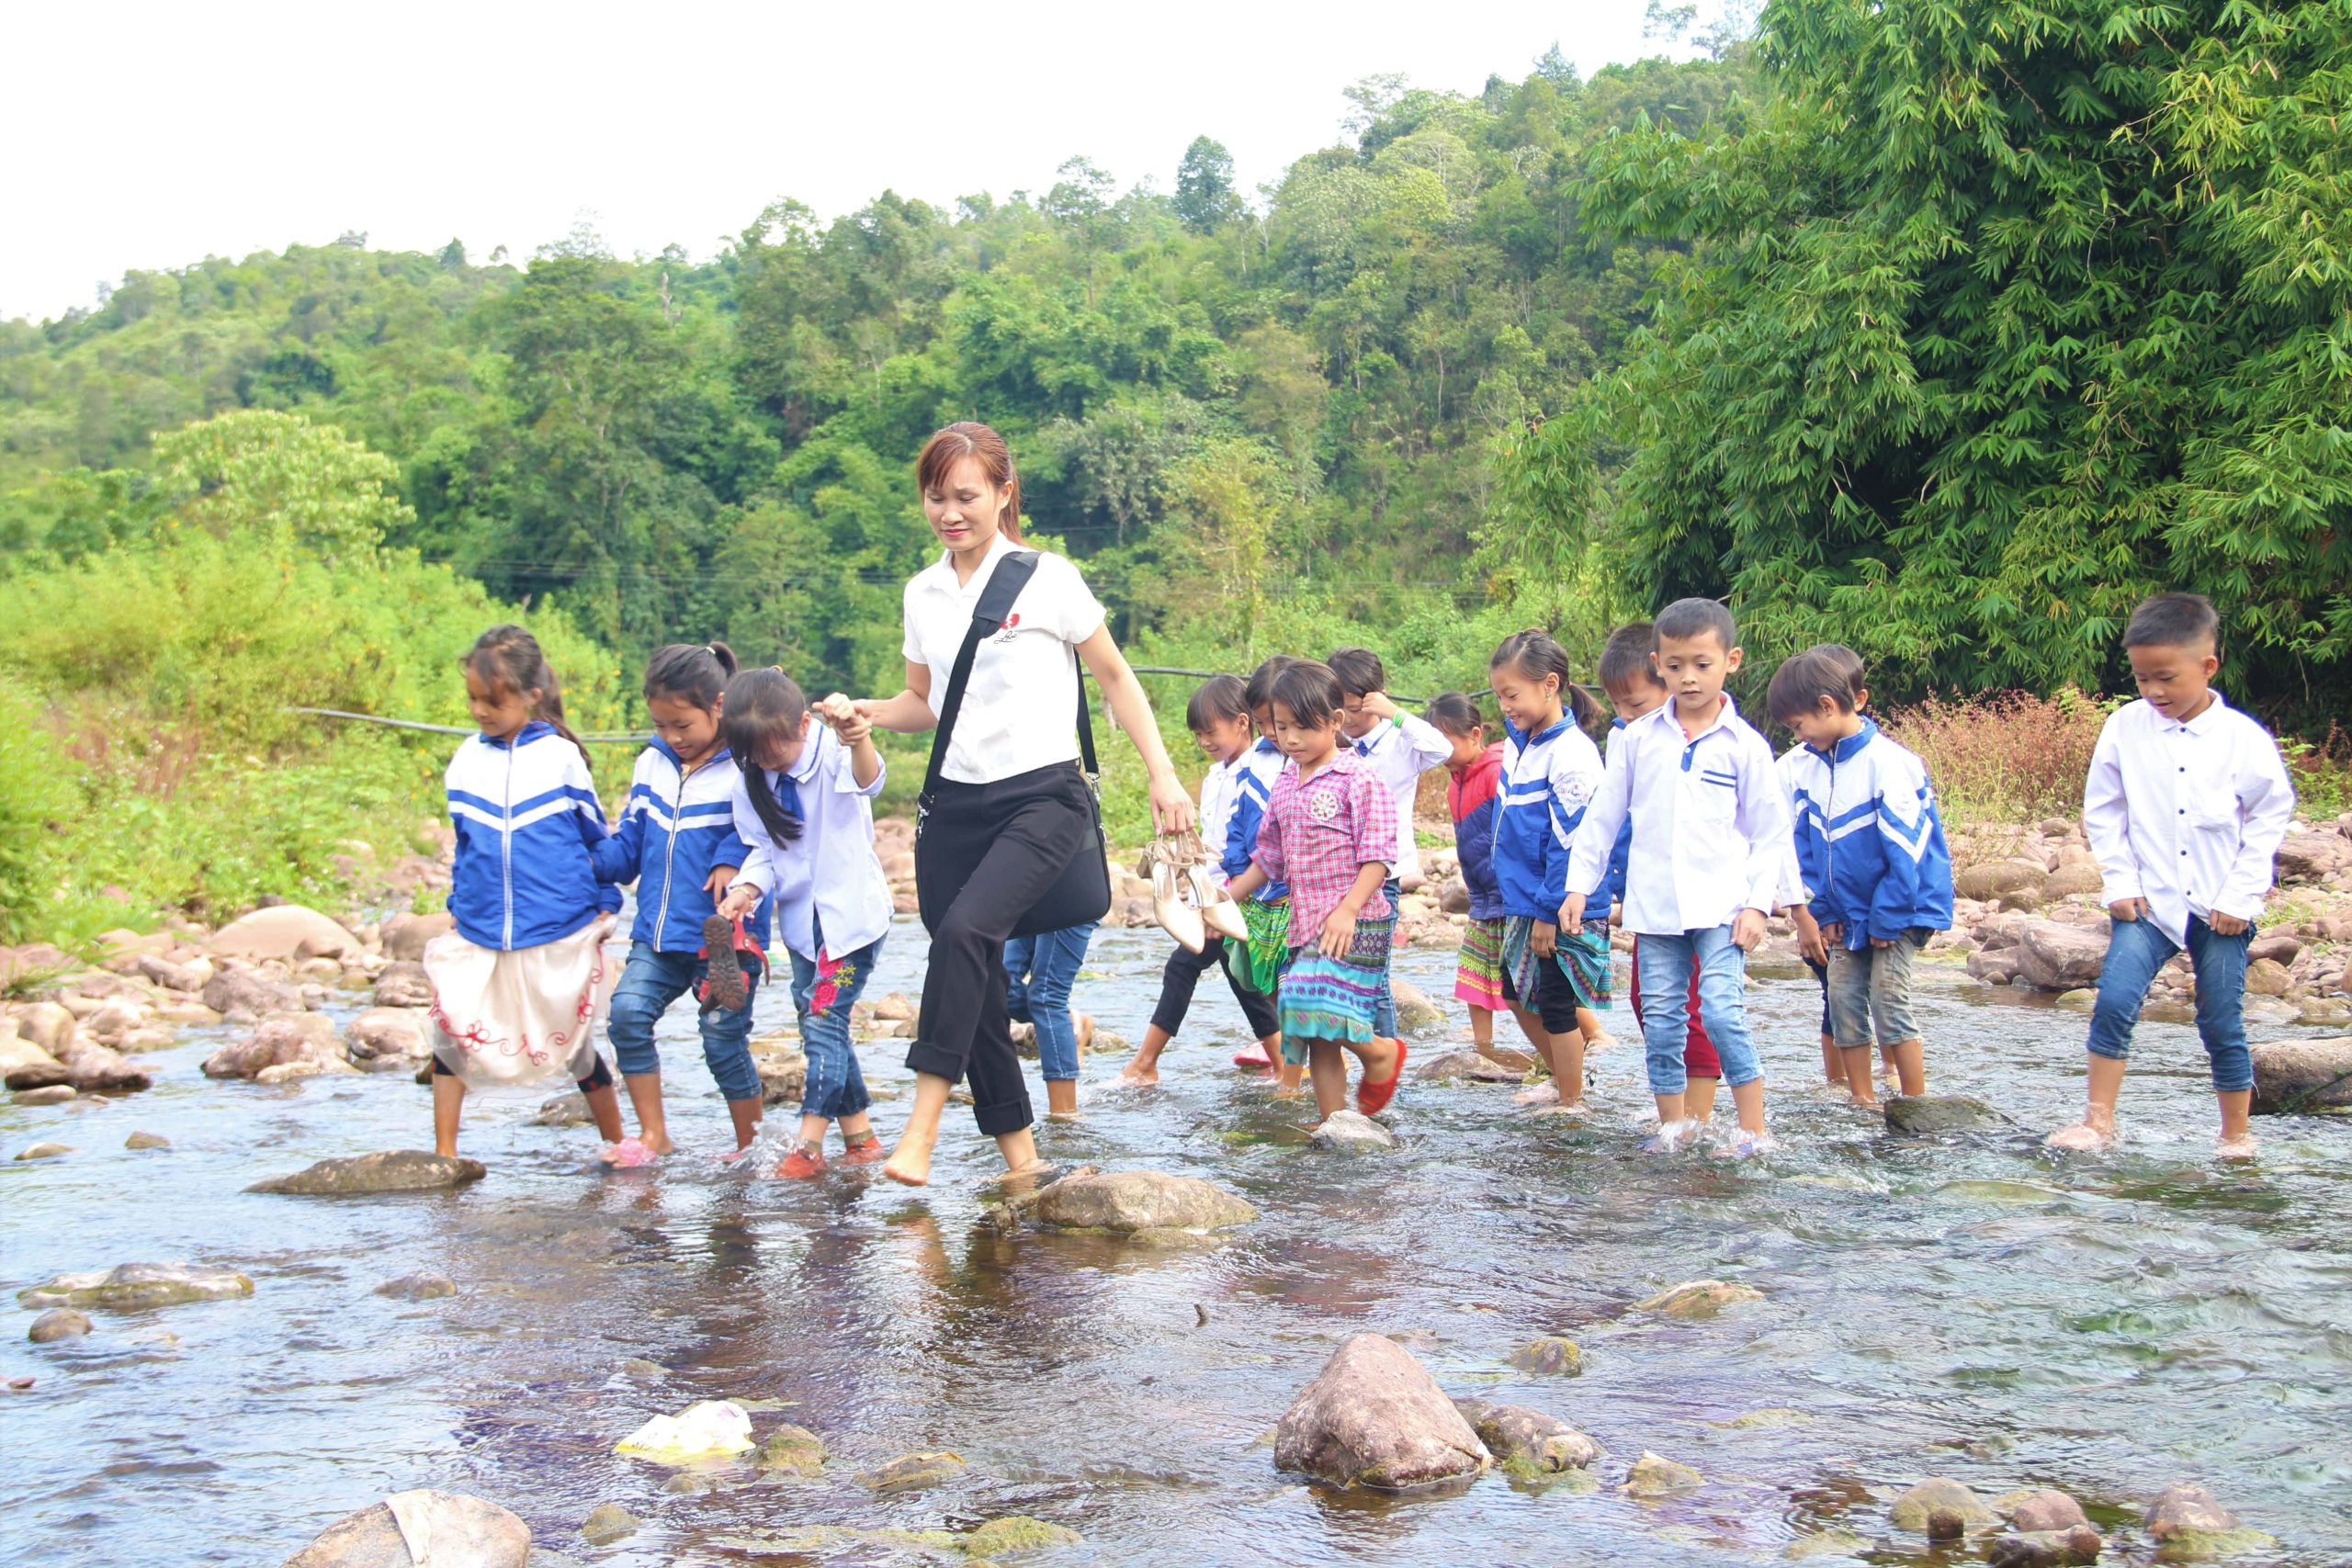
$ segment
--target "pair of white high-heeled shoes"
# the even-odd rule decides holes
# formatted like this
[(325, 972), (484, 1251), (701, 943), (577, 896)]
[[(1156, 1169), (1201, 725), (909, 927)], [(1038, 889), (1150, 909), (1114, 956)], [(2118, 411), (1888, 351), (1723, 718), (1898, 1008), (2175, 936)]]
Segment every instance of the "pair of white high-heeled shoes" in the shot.
[(1208, 866), (1205, 851), (1196, 832), (1158, 836), (1146, 852), (1155, 919), (1169, 934), (1190, 952), (1200, 953), (1211, 934), (1246, 942), (1250, 931), (1240, 908)]

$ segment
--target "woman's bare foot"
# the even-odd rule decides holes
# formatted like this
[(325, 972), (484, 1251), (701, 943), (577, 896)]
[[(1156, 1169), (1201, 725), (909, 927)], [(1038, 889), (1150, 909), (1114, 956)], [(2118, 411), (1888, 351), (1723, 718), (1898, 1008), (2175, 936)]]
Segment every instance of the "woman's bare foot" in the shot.
[(2254, 1161), (2258, 1156), (2257, 1140), (2249, 1133), (2234, 1137), (2223, 1136), (2217, 1139), (2216, 1153), (2218, 1157), (2226, 1161)]
[(913, 1187), (927, 1186), (935, 1145), (928, 1141), (920, 1141), (910, 1133), (902, 1138), (882, 1168), (882, 1174), (889, 1179)]
[(1160, 1080), (1156, 1066), (1134, 1062), (1122, 1070), (1119, 1079), (1120, 1085), (1131, 1087), (1145, 1087), (1157, 1086)]
[(2103, 1125), (2087, 1118), (2084, 1121), (2055, 1131), (2045, 1139), (2045, 1147), (2077, 1152), (2099, 1152), (2111, 1148), (2116, 1141), (2111, 1122)]

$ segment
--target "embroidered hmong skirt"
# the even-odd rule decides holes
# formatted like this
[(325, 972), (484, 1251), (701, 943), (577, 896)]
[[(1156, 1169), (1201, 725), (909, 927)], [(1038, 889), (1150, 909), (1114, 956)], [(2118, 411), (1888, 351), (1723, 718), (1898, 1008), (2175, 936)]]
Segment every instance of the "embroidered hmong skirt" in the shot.
[(1280, 980), (1279, 1005), (1283, 1059), (1296, 1065), (1307, 1061), (1307, 1042), (1318, 1039), (1365, 1044), (1374, 1038), (1373, 1024), (1376, 1004), (1385, 989), (1385, 975), (1396, 920), (1392, 916), (1359, 921), (1350, 952), (1339, 959), (1325, 958), (1311, 943), (1295, 949)]
[[(1574, 989), (1581, 1005), (1597, 1011), (1611, 1008), (1611, 971), (1609, 924), (1605, 921), (1589, 921), (1577, 933), (1561, 932), (1555, 939), (1555, 961)], [(1532, 950), (1532, 919), (1511, 916), (1504, 922), (1502, 964), (1522, 1005), (1532, 1006), (1537, 994), (1537, 970), (1543, 960)]]
[(1270, 902), (1252, 897), (1240, 902), (1250, 936), (1238, 971), (1246, 983), (1262, 995), (1275, 995), (1288, 953), (1287, 939), (1290, 918), (1290, 904), (1287, 897)]
[(1466, 1004), (1495, 1013), (1505, 1010), (1507, 1004), (1502, 983), (1503, 919), (1499, 918), (1472, 919), (1463, 928), (1453, 996)]
[(433, 938), (422, 958), (435, 992), (428, 1017), (434, 1053), (451, 1072), (471, 1085), (526, 1084), (559, 1077), (575, 1080), (590, 1076), (595, 1067), (594, 1032), (608, 1001), (615, 970), (603, 947), (616, 924), (613, 916), (602, 915), (578, 932), (539, 946), (504, 952), (478, 946), (453, 931)]

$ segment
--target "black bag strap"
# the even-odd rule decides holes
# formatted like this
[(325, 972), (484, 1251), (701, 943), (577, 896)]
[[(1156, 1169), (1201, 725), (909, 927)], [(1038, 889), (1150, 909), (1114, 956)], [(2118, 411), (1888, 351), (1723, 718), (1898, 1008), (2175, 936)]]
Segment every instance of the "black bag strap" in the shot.
[[(953, 665), (937, 722), (922, 797), (926, 804), (937, 786), (979, 643), (1001, 629), (1016, 601), (1034, 575), (1039, 560), (1038, 552), (1023, 550), (1010, 553), (999, 562), (975, 607), (972, 620)], [(1089, 709), (1080, 680), (1076, 717), (1083, 769), (1091, 787), (1096, 787), (1099, 773)]]

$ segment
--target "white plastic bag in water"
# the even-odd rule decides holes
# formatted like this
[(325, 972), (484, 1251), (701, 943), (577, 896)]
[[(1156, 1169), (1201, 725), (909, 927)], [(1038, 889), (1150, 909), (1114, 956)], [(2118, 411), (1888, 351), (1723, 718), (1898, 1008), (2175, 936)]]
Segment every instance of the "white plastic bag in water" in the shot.
[(730, 1401), (697, 1402), (676, 1416), (656, 1416), (616, 1446), (616, 1453), (667, 1463), (679, 1463), (738, 1454), (754, 1448), (750, 1415), (740, 1405)]

